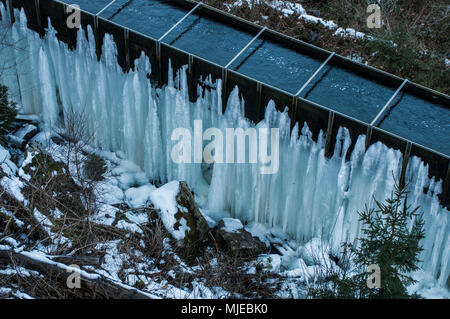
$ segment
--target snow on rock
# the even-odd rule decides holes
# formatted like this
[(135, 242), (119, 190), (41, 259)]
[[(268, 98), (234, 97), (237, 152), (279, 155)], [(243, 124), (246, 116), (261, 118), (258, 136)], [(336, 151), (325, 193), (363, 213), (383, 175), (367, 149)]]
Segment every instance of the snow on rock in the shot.
[(338, 36), (345, 37), (349, 36), (353, 38), (362, 39), (366, 38), (371, 39), (373, 39), (373, 37), (369, 36), (362, 32), (359, 32), (357, 31), (352, 28), (348, 28), (344, 29), (341, 27), (339, 27), (334, 33), (333, 35)]
[[(351, 28), (344, 29), (340, 27), (334, 22), (330, 20), (325, 20), (316, 16), (308, 14), (301, 4), (288, 1), (276, 0), (263, 0), (266, 5), (282, 13), (286, 17), (294, 14), (298, 15), (298, 18), (311, 23), (320, 24), (324, 27), (333, 30), (337, 30), (332, 34), (336, 36), (358, 38), (356, 39), (373, 38), (362, 32), (359, 32)], [(246, 4), (251, 8), (252, 6), (252, 0), (239, 0), (231, 4), (225, 4), (226, 8), (230, 11), (232, 7), (240, 7)], [(262, 0), (257, 0), (253, 2), (256, 4), (260, 4)], [(263, 19), (267, 19), (268, 17), (262, 16)]]
[[(274, 9), (279, 11), (286, 17), (293, 14), (298, 14), (299, 18), (309, 22), (319, 23), (328, 28), (333, 29), (337, 28), (337, 25), (332, 21), (325, 20), (308, 14), (301, 4), (288, 1), (274, 0), (264, 0), (265, 4)], [(232, 7), (241, 7), (245, 3), (251, 8), (252, 5), (250, 0), (239, 0), (230, 5), (225, 5), (229, 11)], [(256, 0), (254, 4), (260, 4), (261, 2), (260, 0)]]
[(210, 229), (208, 223), (203, 215), (194, 199), (194, 197), (186, 182), (173, 181), (153, 191), (150, 195), (150, 199), (156, 208), (160, 210), (159, 215), (165, 227), (174, 238), (178, 240), (179, 247), (183, 249), (183, 253), (189, 256), (197, 256), (202, 254), (206, 244), (210, 239)]
[(214, 235), (216, 241), (222, 249), (232, 256), (247, 256), (245, 257), (257, 256), (267, 252), (267, 245), (261, 241), (257, 237), (253, 237), (252, 234), (245, 230), (242, 224), (238, 219), (226, 218), (219, 222)]
[(272, 272), (278, 272), (280, 271), (281, 263), (282, 260), (280, 255), (276, 254), (272, 254), (268, 255), (265, 255), (258, 257), (258, 263), (266, 270)]
[(160, 210), (160, 217), (165, 227), (174, 238), (178, 240), (183, 240), (187, 231), (191, 229), (187, 226), (187, 222), (183, 217), (179, 222), (181, 225), (176, 229), (177, 220), (176, 215), (178, 211), (178, 204), (176, 200), (176, 195), (178, 194), (180, 187), (180, 183), (177, 181), (173, 181), (168, 183), (157, 189), (153, 191), (150, 195), (150, 199), (154, 206), (156, 208)]
[(126, 160), (122, 160), (118, 166), (114, 168), (111, 172), (112, 176), (116, 177), (118, 181), (118, 185), (121, 189), (126, 190), (137, 185), (140, 185), (148, 183), (148, 180), (145, 174), (139, 166), (130, 161)]
[(9, 151), (4, 148), (0, 145), (0, 167), (3, 172), (8, 175), (12, 175), (13, 174), (17, 171), (17, 167), (10, 159), (11, 157)]
[[(19, 175), (20, 176), (26, 180), (29, 181), (31, 180), (31, 176), (24, 171), (23, 168), (29, 166), (31, 163), (32, 165), (33, 158), (39, 153), (35, 151), (27, 151), (26, 153), (26, 157), (21, 166), (18, 173)], [(33, 168), (29, 167), (32, 169), (35, 169)]]
[(128, 189), (125, 193), (126, 201), (129, 206), (134, 208), (139, 207), (147, 206), (149, 201), (150, 201), (150, 194), (157, 188), (153, 185), (149, 184), (146, 184), (139, 187), (135, 187)]
[(20, 202), (27, 204), (28, 202), (22, 193), (22, 188), (24, 187), (24, 183), (14, 176), (11, 178), (5, 176), (0, 179), (0, 186), (4, 189), (5, 189), (8, 194), (16, 199)]
[(220, 228), (229, 233), (240, 233), (238, 232), (244, 228), (244, 227), (242, 223), (239, 219), (227, 218), (223, 218), (225, 219), (222, 219), (224, 226)]
[(9, 151), (2, 147), (2, 145), (0, 145), (0, 163), (6, 162), (6, 161), (10, 159), (10, 156)]

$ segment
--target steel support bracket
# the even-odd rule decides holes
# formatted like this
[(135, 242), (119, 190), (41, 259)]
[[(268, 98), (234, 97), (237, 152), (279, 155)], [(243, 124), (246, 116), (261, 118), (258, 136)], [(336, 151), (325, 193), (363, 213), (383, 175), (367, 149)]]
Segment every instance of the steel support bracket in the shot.
[(160, 41), (161, 41), (172, 31), (188, 17), (198, 8), (204, 3), (200, 2), (183, 17), (174, 25), (163, 35), (157, 40)]
[(313, 74), (304, 84), (295, 95), (297, 97), (299, 96), (310, 83), (317, 75), (328, 63), (333, 57), (335, 54), (333, 51), (328, 57), (322, 64)]
[(405, 79), (388, 101), (382, 109), (373, 120), (371, 123), (372, 126), (375, 126), (379, 119), (385, 112), (395, 98), (400, 92), (404, 86), (408, 81), (409, 80)]
[(240, 52), (233, 57), (232, 60), (229, 61), (225, 67), (227, 69), (231, 66), (234, 61), (244, 52), (245, 52), (250, 45), (260, 37), (267, 28), (268, 27), (265, 27), (261, 29), (257, 35), (240, 50)]
[(95, 16), (99, 16), (104, 11), (108, 8), (115, 2), (118, 0), (114, 0), (112, 1), (104, 7), (98, 12), (97, 11), (97, 15), (96, 13)]

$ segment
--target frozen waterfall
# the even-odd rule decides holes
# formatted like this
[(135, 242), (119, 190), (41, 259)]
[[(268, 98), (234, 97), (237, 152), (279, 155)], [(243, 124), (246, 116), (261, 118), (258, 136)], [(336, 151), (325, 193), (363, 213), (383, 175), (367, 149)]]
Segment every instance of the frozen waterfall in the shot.
[[(185, 180), (201, 198), (200, 205), (211, 210), (228, 210), (241, 220), (256, 221), (279, 228), (302, 242), (318, 237), (328, 240), (335, 245), (358, 238), (360, 230), (357, 213), (366, 204), (373, 205), (372, 196), (382, 200), (390, 194), (394, 184), (392, 172), (397, 176), (402, 164), (402, 154), (378, 142), (365, 151), (364, 136), (359, 136), (349, 161), (345, 160), (351, 141), (348, 131), (342, 127), (339, 131), (334, 156), (328, 159), (324, 155), (324, 137), (320, 135), (317, 142), (313, 141), (307, 126), (297, 126), (290, 132), (290, 120), (286, 112), (277, 112), (272, 101), (266, 109), (265, 118), (258, 126), (276, 127), (280, 129), (280, 168), (277, 174), (261, 175), (257, 164), (214, 164), (210, 183), (204, 179), (202, 164), (175, 164), (170, 157), (172, 131), (179, 126), (193, 131), (193, 120), (203, 120), (203, 127), (248, 127), (252, 125), (243, 116), (244, 101), (240, 99), (236, 88), (231, 94), (225, 114), (222, 114), (220, 83), (209, 83), (218, 89), (205, 91), (203, 96), (193, 103), (188, 100), (186, 69), (181, 69), (175, 79), (170, 78), (167, 86), (161, 89), (152, 87), (146, 76), (152, 71), (148, 58), (143, 55), (136, 62), (136, 69), (124, 75), (116, 60), (117, 51), (112, 37), (106, 35), (100, 63), (96, 59), (94, 35), (90, 28), (87, 36), (80, 30), (76, 50), (70, 51), (66, 44), (58, 41), (54, 29), (50, 28), (43, 39), (27, 28), (25, 13), (16, 11), (16, 22), (12, 27), (5, 18), (1, 25), (11, 41), (19, 44), (21, 49), (3, 48), (0, 52), (1, 60), (16, 66), (5, 71), (1, 79), (25, 113), (39, 114), (46, 126), (64, 125), (64, 113), (72, 109), (86, 113), (90, 130), (94, 133), (97, 147), (122, 153), (129, 159), (140, 165), (150, 180)], [(442, 286), (447, 284), (450, 268), (449, 212), (439, 204), (437, 194), (441, 192), (442, 182), (428, 178), (428, 167), (417, 157), (410, 160), (406, 178), (412, 188), (409, 197), (410, 204), (422, 206), (426, 227), (422, 268)], [(1, 16), (7, 17), (8, 13), (0, 3)], [(423, 193), (424, 186), (429, 190), (428, 194)]]

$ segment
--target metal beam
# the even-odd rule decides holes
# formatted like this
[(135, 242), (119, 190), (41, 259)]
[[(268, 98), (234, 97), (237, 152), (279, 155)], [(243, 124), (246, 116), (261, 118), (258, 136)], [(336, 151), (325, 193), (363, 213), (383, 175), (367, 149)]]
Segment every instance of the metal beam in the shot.
[(129, 29), (125, 28), (124, 29), (124, 36), (125, 54), (125, 67), (127, 73), (131, 67), (130, 55), (129, 44)]
[(112, 1), (102, 9), (96, 14), (94, 15), (97, 16), (99, 15), (108, 8), (115, 2), (117, 1), (115, 0)]
[(292, 101), (291, 106), (292, 110), (291, 115), (291, 132), (297, 122), (296, 120), (297, 118), (298, 100), (295, 96), (292, 95)]
[(197, 96), (196, 95), (196, 87), (194, 77), (194, 59), (193, 55), (189, 54), (188, 57), (188, 91), (189, 99), (191, 102), (195, 102)]
[(373, 127), (370, 125), (368, 125), (367, 130), (365, 144), (365, 149), (367, 150), (369, 148), (372, 137), (372, 135)]
[(162, 36), (158, 39), (158, 41), (162, 41), (167, 35), (181, 23), (189, 16), (199, 7), (204, 4), (201, 2), (200, 2), (192, 9), (182, 18), (174, 25)]
[(446, 204), (449, 209), (450, 207), (450, 193), (449, 195), (450, 189), (450, 161), (449, 164), (446, 176), (444, 180), (443, 187), (442, 197), (444, 202), (444, 207)]
[(401, 170), (398, 183), (399, 183), (399, 187), (402, 189), (404, 188), (405, 184), (406, 171), (408, 164), (411, 152), (412, 144), (411, 142), (407, 142), (407, 143), (403, 156), (403, 161)]
[(258, 121), (262, 120), (261, 119), (261, 117), (265, 117), (261, 114), (262, 102), (262, 83), (258, 81), (256, 85), (256, 104), (258, 117)]
[(228, 69), (224, 68), (222, 68), (222, 86), (221, 90), (222, 100), (222, 114), (224, 114), (227, 106), (228, 98), (227, 90), (228, 78)]
[(158, 83), (161, 87), (163, 82), (162, 66), (161, 49), (161, 43), (158, 41), (155, 42), (156, 50), (156, 56), (158, 71)]
[(41, 21), (40, 6), (40, 0), (35, 0), (35, 9), (37, 17), (37, 22), (40, 34), (42, 35), (43, 33), (42, 25)]
[(335, 116), (335, 112), (330, 112), (329, 115), (328, 121), (328, 125), (326, 135), (325, 152), (325, 156), (328, 158), (330, 158), (333, 154), (331, 150), (331, 142), (333, 130), (334, 120)]
[(234, 57), (225, 67), (227, 70), (231, 64), (249, 47), (253, 42), (257, 40), (260, 36), (267, 28), (268, 27), (263, 27), (265, 28), (261, 29), (259, 33), (248, 43), (247, 44), (239, 53), (235, 56)]
[(397, 96), (404, 86), (408, 81), (409, 80), (405, 79), (394, 94), (391, 97), (382, 109), (377, 115), (371, 123), (371, 126), (374, 126), (378, 120), (381, 116), (386, 110), (390, 105), (395, 98)]
[(335, 54), (333, 51), (328, 57), (322, 64), (315, 72), (300, 89), (295, 95), (295, 96), (299, 96), (302, 92), (317, 75), (326, 65), (332, 58)]

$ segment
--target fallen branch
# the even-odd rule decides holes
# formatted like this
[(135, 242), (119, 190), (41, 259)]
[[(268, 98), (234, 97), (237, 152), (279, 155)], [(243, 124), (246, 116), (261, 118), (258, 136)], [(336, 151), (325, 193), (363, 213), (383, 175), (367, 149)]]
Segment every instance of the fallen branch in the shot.
[(75, 264), (81, 266), (87, 265), (96, 266), (101, 266), (102, 262), (102, 257), (98, 256), (71, 256), (65, 255), (67, 256), (48, 256), (48, 258), (56, 262), (63, 263), (67, 265), (71, 265)]
[(37, 271), (43, 275), (58, 281), (65, 286), (67, 285), (67, 280), (75, 271), (79, 272), (81, 285), (77, 291), (84, 295), (86, 294), (95, 298), (116, 299), (152, 299), (157, 297), (120, 283), (115, 282), (101, 275), (97, 274), (89, 273), (83, 270), (79, 270), (66, 265), (66, 264), (54, 261), (47, 256), (41, 253), (9, 250), (0, 250), (0, 264), (22, 265), (24, 268)]

